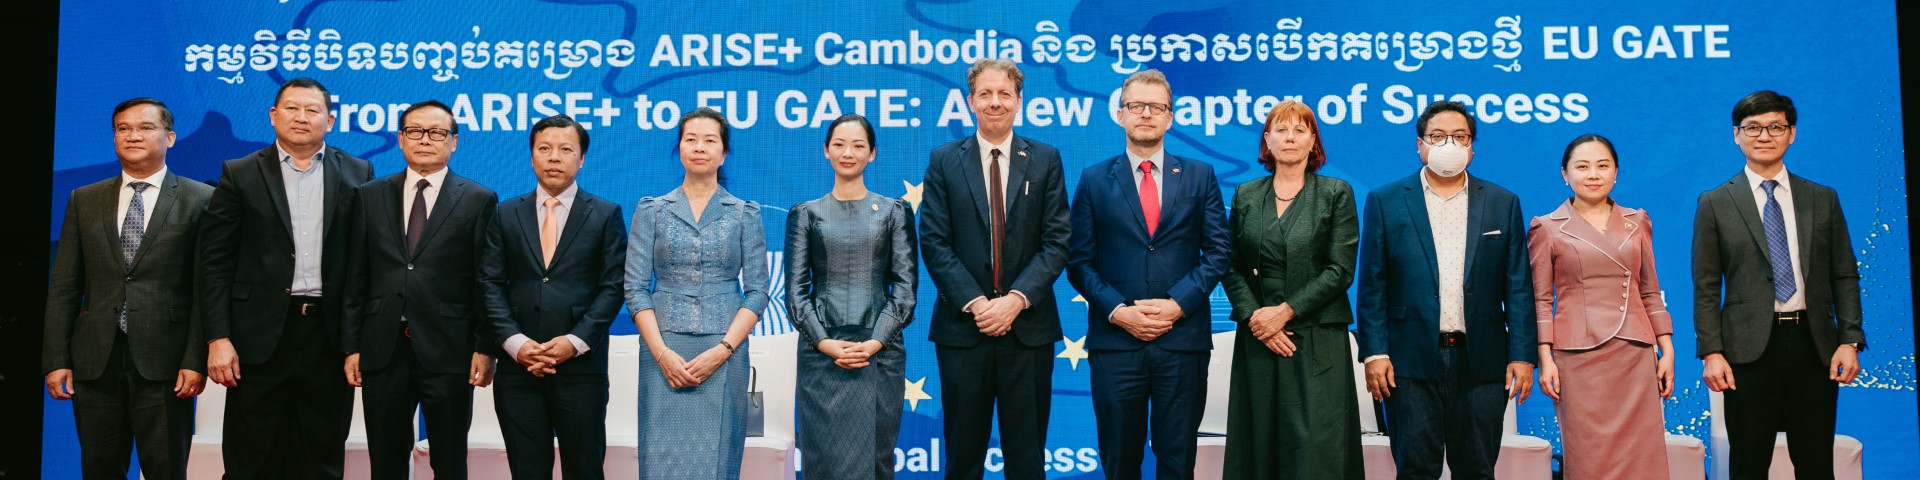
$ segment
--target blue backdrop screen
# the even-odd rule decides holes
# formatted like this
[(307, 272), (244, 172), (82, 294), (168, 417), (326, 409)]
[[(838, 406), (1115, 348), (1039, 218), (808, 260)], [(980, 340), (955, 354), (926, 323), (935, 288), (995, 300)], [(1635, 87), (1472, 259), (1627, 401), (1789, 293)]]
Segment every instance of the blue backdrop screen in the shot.
[[(1443, 98), (1466, 102), (1481, 121), (1473, 173), (1517, 192), (1529, 216), (1547, 214), (1569, 195), (1557, 171), (1566, 142), (1589, 131), (1613, 138), (1622, 163), (1617, 201), (1649, 212), (1661, 227), (1653, 243), (1676, 328), (1678, 394), (1666, 404), (1668, 431), (1708, 438), (1708, 399), (1693, 346), (1689, 234), (1697, 194), (1739, 173), (1743, 160), (1729, 129), (1732, 103), (1754, 90), (1773, 89), (1793, 97), (1799, 109), (1799, 135), (1786, 163), (1791, 172), (1838, 189), (1860, 263), (1869, 349), (1859, 382), (1841, 389), (1839, 431), (1864, 441), (1868, 478), (1920, 477), (1916, 448), (1909, 246), (1896, 28), (1891, 1), (1816, 6), (1643, 0), (1570, 8), (1533, 2), (1476, 2), (1442, 6), (1419, 2), (917, 2), (706, 2), (636, 3), (582, 0), (493, 1), (175, 1), (133, 9), (121, 2), (62, 1), (51, 238), (58, 234), (67, 191), (118, 173), (109, 130), (110, 108), (129, 97), (152, 96), (169, 103), (179, 138), (168, 163), (174, 172), (200, 180), (216, 179), (220, 161), (245, 155), (273, 141), (266, 115), (279, 82), (315, 76), (334, 92), (336, 119), (327, 142), (373, 162), (378, 176), (399, 172), (404, 162), (395, 147), (398, 112), (410, 103), (436, 98), (453, 106), (462, 134), (451, 168), (509, 197), (532, 191), (526, 128), (543, 116), (568, 112), (589, 126), (594, 142), (579, 181), (585, 189), (627, 206), (680, 183), (672, 130), (679, 115), (705, 105), (723, 110), (736, 128), (725, 171), (733, 194), (764, 204), (775, 272), (779, 272), (786, 207), (827, 194), (833, 178), (820, 148), (826, 123), (842, 113), (864, 113), (878, 128), (878, 160), (866, 173), (870, 189), (917, 203), (928, 151), (973, 132), (963, 72), (977, 58), (1011, 58), (1025, 71), (1024, 112), (1016, 132), (1058, 146), (1071, 173), (1121, 152), (1125, 137), (1113, 119), (1120, 83), (1130, 72), (1157, 67), (1169, 76), (1176, 98), (1168, 151), (1215, 164), (1223, 191), (1267, 173), (1255, 160), (1262, 115), (1281, 99), (1299, 99), (1318, 111), (1330, 161), (1323, 171), (1364, 191), (1416, 172), (1413, 120), (1426, 103)], [(1065, 302), (1048, 451), (1050, 473), (1059, 478), (1091, 477), (1099, 465), (1084, 361), (1076, 355), (1085, 330), (1085, 303)], [(918, 321), (907, 330), (909, 399), (899, 446), (902, 478), (934, 478), (942, 469), (938, 372), (925, 336), (934, 284), (922, 277)], [(1559, 442), (1551, 401), (1540, 395), (1518, 408), (1519, 431)], [(48, 458), (73, 454), (71, 419), (62, 401), (48, 403)], [(790, 331), (782, 308), (774, 307), (757, 333)], [(1230, 329), (1223, 298), (1216, 293), (1215, 330)], [(1063, 278), (1055, 287), (1062, 299), (1076, 296)], [(614, 334), (633, 334), (632, 322), (620, 322)]]

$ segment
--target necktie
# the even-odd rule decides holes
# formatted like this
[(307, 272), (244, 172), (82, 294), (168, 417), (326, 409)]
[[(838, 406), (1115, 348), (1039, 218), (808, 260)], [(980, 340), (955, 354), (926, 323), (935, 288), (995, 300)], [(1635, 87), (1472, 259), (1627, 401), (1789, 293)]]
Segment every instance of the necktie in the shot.
[[(135, 182), (128, 185), (135, 190), (122, 223), (121, 236), (124, 264), (126, 268), (130, 269), (144, 232), (145, 217), (143, 195), (144, 191), (153, 185), (146, 182)], [(118, 319), (118, 328), (125, 333), (128, 329), (126, 307), (124, 302), (120, 309)]]
[(1782, 209), (1774, 194), (1774, 190), (1778, 185), (1777, 180), (1766, 180), (1761, 183), (1767, 194), (1767, 201), (1763, 209), (1763, 227), (1768, 246), (1768, 256), (1771, 264), (1777, 301), (1785, 302), (1796, 292), (1797, 287), (1792, 268), (1791, 257)]
[(1002, 178), (1000, 159), (1002, 155), (1001, 149), (995, 148), (990, 151), (991, 162), (989, 166), (989, 204), (991, 220), (991, 251), (995, 293), (1002, 289), (1002, 247), (1005, 223), (1004, 182)]
[(1139, 166), (1143, 176), (1138, 191), (1149, 238), (1155, 234), (1161, 211), (1161, 207), (1157, 185), (1152, 175), (1153, 163), (1149, 161), (1145, 161)]
[(546, 210), (544, 219), (541, 223), (540, 236), (540, 244), (542, 252), (543, 264), (549, 267), (557, 246), (558, 229), (556, 215), (556, 209), (560, 202), (557, 198), (547, 198), (544, 203)]
[(431, 185), (427, 179), (422, 178), (416, 184), (416, 191), (407, 222), (406, 237), (409, 255), (415, 250), (425, 227), (428, 214), (425, 199), (425, 190)]

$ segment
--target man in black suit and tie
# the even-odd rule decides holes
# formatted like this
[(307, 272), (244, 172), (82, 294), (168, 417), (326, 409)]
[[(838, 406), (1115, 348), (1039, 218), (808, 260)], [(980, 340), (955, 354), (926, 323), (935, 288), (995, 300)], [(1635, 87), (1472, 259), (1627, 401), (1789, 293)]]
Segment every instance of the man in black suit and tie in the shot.
[(485, 226), (492, 218), (498, 196), (487, 188), (451, 172), (446, 166), (457, 147), (458, 127), (447, 105), (431, 100), (411, 105), (401, 114), (400, 147), (406, 162), (405, 171), (358, 186), (349, 254), (343, 341), (347, 355), (343, 369), (348, 384), (363, 388), (363, 412), (366, 423), (369, 462), (374, 479), (405, 479), (410, 475), (409, 460), (414, 442), (414, 413), (417, 407), (425, 421), (426, 439), (431, 443), (430, 462), (436, 477), (461, 479), (467, 476), (466, 441), (472, 413), (472, 387), (490, 385), (495, 361), (488, 355), (497, 345), (486, 328), (478, 277)]
[(47, 390), (54, 399), (72, 401), (81, 449), (81, 468), (85, 478), (126, 478), (130, 450), (137, 443), (142, 473), (148, 479), (185, 479), (193, 422), (193, 399), (204, 387), (206, 350), (199, 316), (193, 312), (196, 227), (213, 188), (172, 174), (166, 167), (166, 153), (175, 141), (171, 113), (163, 103), (151, 98), (134, 98), (116, 105), (112, 116), (114, 140), (123, 174), (74, 190), (67, 205), (53, 267), (44, 328), (42, 360)]
[(947, 478), (981, 479), (997, 402), (1006, 478), (1043, 478), (1043, 451), (1050, 411), (1053, 346), (1062, 336), (1052, 285), (1064, 269), (1069, 231), (1068, 204), (1059, 152), (1052, 146), (1012, 134), (1012, 124), (1021, 111), (1022, 74), (1011, 60), (993, 59), (978, 62), (968, 70), (969, 105), (976, 118), (977, 134), (935, 148), (930, 155), (920, 220), (922, 259), (939, 293), (930, 330), (941, 375), (942, 405), (949, 463)]
[(1212, 337), (1209, 296), (1229, 267), (1231, 246), (1222, 195), (1210, 164), (1165, 153), (1164, 137), (1172, 122), (1170, 86), (1161, 71), (1151, 69), (1130, 75), (1123, 83), (1120, 110), (1115, 113), (1128, 138), (1125, 153), (1085, 168), (1073, 199), (1069, 280), (1088, 303), (1087, 348), (1090, 352), (1091, 390), (1103, 468), (1108, 479), (1139, 479), (1149, 432), (1157, 464), (1155, 479), (1193, 479), (1198, 429), (1204, 411)]
[(504, 340), (497, 356), (514, 359), (521, 367), (501, 370), (493, 391), (513, 478), (550, 478), (554, 466), (553, 442), (557, 435), (563, 476), (567, 479), (603, 479), (606, 438), (605, 415), (609, 398), (608, 329), (621, 307), (627, 239), (621, 206), (581, 190), (575, 180), (590, 144), (587, 130), (567, 115), (554, 115), (533, 124), (530, 139), (533, 169), (539, 183), (535, 191), (503, 202), (487, 226), (479, 274), (491, 336)]
[(1733, 109), (1733, 138), (1746, 158), (1744, 171), (1699, 197), (1693, 241), (1697, 351), (1704, 361), (1703, 376), (1710, 390), (1723, 392), (1730, 453), (1729, 465), (1733, 479), (1766, 479), (1777, 432), (1785, 432), (1796, 479), (1831, 479), (1838, 385), (1850, 383), (1859, 371), (1858, 352), (1865, 349), (1858, 269), (1842, 209), (1834, 190), (1785, 171), (1784, 154), (1795, 139), (1797, 114), (1790, 98), (1764, 89), (1740, 100)]
[(269, 114), (276, 133), (275, 145), (223, 164), (221, 177), (201, 222), (200, 247), (204, 269), (200, 308), (204, 310), (210, 380), (229, 388), (224, 421), (222, 457), (227, 478), (341, 479), (352, 392), (338, 373), (343, 354), (339, 338), (349, 224), (344, 207), (352, 202), (353, 187), (372, 178), (369, 163), (325, 145), (324, 138), (334, 121), (330, 94), (318, 81), (303, 77), (283, 83)]

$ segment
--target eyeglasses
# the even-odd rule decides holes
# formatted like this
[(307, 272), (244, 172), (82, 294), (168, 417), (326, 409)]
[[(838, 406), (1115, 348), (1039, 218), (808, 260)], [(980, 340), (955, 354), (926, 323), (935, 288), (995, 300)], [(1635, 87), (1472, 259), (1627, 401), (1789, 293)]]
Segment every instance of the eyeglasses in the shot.
[(1170, 112), (1170, 106), (1166, 104), (1141, 102), (1130, 102), (1122, 105), (1122, 108), (1133, 114), (1148, 114), (1154, 116), (1162, 115)]
[(1792, 125), (1773, 124), (1769, 125), (1739, 125), (1735, 127), (1741, 131), (1746, 137), (1759, 137), (1763, 131), (1772, 137), (1776, 138), (1784, 136), (1793, 126)]
[(432, 129), (426, 129), (415, 127), (408, 127), (403, 129), (399, 132), (409, 140), (419, 140), (424, 136), (434, 141), (445, 141), (451, 133), (449, 130), (436, 128)]
[(1463, 147), (1470, 147), (1474, 139), (1473, 135), (1467, 134), (1454, 134), (1450, 135), (1436, 132), (1427, 134), (1422, 137), (1424, 142), (1431, 146), (1439, 146), (1449, 140)]
[(137, 126), (125, 125), (118, 125), (114, 127), (115, 135), (122, 138), (129, 138), (133, 133), (138, 132), (142, 138), (155, 135), (164, 129), (160, 126), (149, 123)]

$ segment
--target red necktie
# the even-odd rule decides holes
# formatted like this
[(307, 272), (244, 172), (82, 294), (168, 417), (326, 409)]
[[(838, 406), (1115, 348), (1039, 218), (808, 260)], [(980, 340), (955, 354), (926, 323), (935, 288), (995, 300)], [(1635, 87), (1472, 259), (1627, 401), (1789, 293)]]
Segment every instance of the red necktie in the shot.
[(1150, 237), (1154, 235), (1161, 212), (1160, 200), (1156, 183), (1152, 175), (1153, 163), (1149, 161), (1141, 162), (1140, 169), (1143, 175), (1139, 188), (1140, 202), (1142, 206), (1147, 232)]
[(1002, 243), (1004, 234), (1005, 218), (1004, 188), (1001, 171), (1000, 159), (1002, 152), (996, 148), (990, 151), (991, 158), (988, 181), (990, 194), (989, 200), (991, 213), (991, 247), (995, 294), (999, 294), (1002, 287)]

